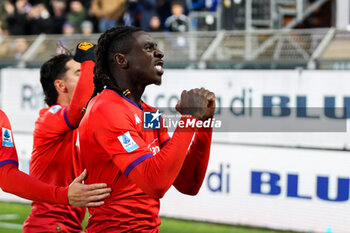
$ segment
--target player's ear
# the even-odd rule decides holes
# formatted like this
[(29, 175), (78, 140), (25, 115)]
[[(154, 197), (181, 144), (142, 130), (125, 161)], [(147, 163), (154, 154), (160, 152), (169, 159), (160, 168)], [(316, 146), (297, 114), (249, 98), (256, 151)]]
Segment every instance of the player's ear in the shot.
[(54, 81), (54, 85), (57, 91), (61, 93), (67, 93), (68, 91), (68, 89), (67, 89), (65, 81), (58, 79)]
[(117, 52), (114, 56), (115, 63), (121, 67), (123, 70), (123, 68), (127, 68), (128, 64), (128, 62), (127, 58), (124, 54), (118, 53)]

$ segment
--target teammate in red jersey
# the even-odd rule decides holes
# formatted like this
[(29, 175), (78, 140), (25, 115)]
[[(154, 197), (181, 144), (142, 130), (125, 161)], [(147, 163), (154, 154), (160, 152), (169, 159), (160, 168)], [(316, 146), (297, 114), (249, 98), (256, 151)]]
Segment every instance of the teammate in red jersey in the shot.
[(106, 184), (97, 184), (87, 185), (81, 184), (86, 175), (86, 170), (68, 186), (64, 187), (53, 186), (42, 182), (18, 170), (18, 159), (13, 137), (10, 123), (5, 113), (0, 110), (0, 126), (2, 135), (0, 147), (0, 186), (3, 191), (11, 193), (27, 199), (51, 203), (56, 203), (68, 205), (68, 204), (80, 207), (98, 206), (103, 204), (103, 199), (108, 196), (109, 189)]
[[(83, 115), (83, 108), (91, 95), (93, 91), (93, 68), (95, 64), (93, 55), (94, 45), (85, 42), (78, 44), (74, 58), (66, 54), (57, 55), (42, 65), (40, 72), (40, 79), (45, 96), (45, 101), (49, 107), (40, 110), (39, 116), (35, 124), (33, 150), (30, 165), (30, 175), (35, 177), (44, 182), (55, 185), (64, 186), (72, 182), (77, 173), (83, 170), (79, 164), (76, 145), (77, 141), (77, 132), (76, 130)], [(85, 215), (85, 208), (80, 208), (64, 205), (56, 205), (39, 202), (33, 202), (32, 207), (32, 212), (28, 217), (24, 224), (23, 232), (81, 232), (82, 228), (81, 224)]]
[[(163, 71), (163, 54), (158, 48), (152, 37), (137, 28), (124, 26), (107, 30), (99, 39), (95, 54), (96, 58), (94, 85), (95, 84), (94, 96), (88, 105), (87, 111), (79, 127), (79, 137), (81, 154), (83, 165), (91, 172), (85, 183), (106, 182), (112, 189), (111, 196), (105, 200), (105, 205), (95, 208), (89, 208), (90, 216), (86, 232), (157, 232), (160, 224), (159, 211), (160, 204), (159, 200), (173, 184), (183, 194), (196, 195), (200, 188), (204, 178), (209, 158), (212, 132), (211, 128), (204, 130), (198, 131), (196, 127), (178, 127), (175, 131), (171, 140), (165, 128), (146, 130), (142, 128), (142, 118), (143, 112), (157, 110), (140, 100), (146, 86), (150, 84), (160, 84)], [(213, 117), (215, 108), (215, 95), (211, 92), (202, 88), (183, 92), (176, 108), (183, 115), (181, 120), (202, 121)], [(157, 112), (152, 114), (157, 118)]]

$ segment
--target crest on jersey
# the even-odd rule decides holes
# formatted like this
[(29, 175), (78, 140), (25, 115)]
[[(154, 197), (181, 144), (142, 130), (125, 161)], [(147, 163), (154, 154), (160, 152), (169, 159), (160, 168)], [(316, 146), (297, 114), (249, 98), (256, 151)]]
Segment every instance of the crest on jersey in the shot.
[(6, 128), (2, 128), (2, 146), (5, 147), (12, 147), (14, 146), (13, 141), (12, 134), (11, 130)]
[(58, 112), (62, 107), (60, 105), (56, 105), (52, 107), (49, 109), (49, 113), (50, 112), (54, 114)]
[(83, 42), (79, 44), (78, 47), (80, 49), (86, 51), (92, 47), (93, 47), (93, 44), (91, 43), (85, 42)]
[(130, 153), (131, 152), (139, 148), (139, 147), (136, 143), (132, 138), (129, 132), (126, 132), (126, 133), (120, 136), (118, 136), (118, 140), (119, 140), (126, 151)]

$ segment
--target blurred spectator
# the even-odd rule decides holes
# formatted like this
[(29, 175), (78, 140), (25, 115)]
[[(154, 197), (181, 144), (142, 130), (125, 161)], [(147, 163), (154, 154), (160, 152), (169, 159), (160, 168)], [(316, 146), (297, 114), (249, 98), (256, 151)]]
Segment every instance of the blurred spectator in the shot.
[(126, 3), (126, 10), (123, 16), (123, 19), (124, 25), (140, 27), (141, 13), (142, 10), (138, 0), (128, 0)]
[(81, 26), (81, 31), (84, 36), (88, 36), (92, 34), (93, 32), (93, 23), (90, 21), (87, 20), (83, 21), (83, 22)]
[(158, 0), (157, 3), (157, 13), (160, 19), (162, 27), (163, 25), (164, 27), (165, 22), (168, 17), (172, 15), (171, 10), (171, 4), (173, 0)]
[(218, 0), (205, 0), (205, 6), (206, 10), (213, 12), (215, 12), (218, 5)]
[(29, 46), (29, 45), (26, 39), (22, 37), (19, 37), (18, 39), (5, 41), (4, 43), (0, 44), (0, 57), (6, 57), (6, 59), (15, 60), (19, 61), (18, 62), (15, 66), (21, 68), (25, 67), (25, 61), (23, 61), (23, 56), (27, 50)]
[(207, 11), (215, 12), (218, 4), (218, 0), (191, 0), (190, 8), (193, 10), (198, 11), (202, 10)]
[(22, 37), (15, 39), (12, 44), (11, 49), (13, 50), (14, 58), (17, 60), (21, 60), (24, 54), (28, 48), (29, 47), (28, 43), (26, 39)]
[(14, 6), (13, 11), (8, 13), (10, 14), (9, 15), (7, 19), (8, 29), (10, 35), (23, 35), (27, 34), (27, 14), (30, 10), (32, 6), (29, 4), (27, 0), (16, 0)]
[(65, 23), (63, 26), (62, 31), (63, 29), (63, 34), (66, 35), (71, 35), (75, 33), (75, 30), (73, 25), (69, 23)]
[(141, 5), (142, 9), (140, 25), (143, 30), (145, 31), (149, 31), (150, 29), (150, 20), (156, 13), (157, 1), (155, 0), (141, 0)]
[(56, 34), (61, 34), (63, 31), (63, 26), (66, 21), (67, 17), (66, 10), (66, 1), (64, 0), (52, 0), (50, 1), (51, 7), (51, 11), (53, 19), (54, 19), (53, 22), (51, 33)]
[(93, 0), (83, 0), (82, 2), (85, 9), (90, 9), (91, 5)]
[(155, 15), (151, 17), (150, 22), (150, 26), (149, 31), (152, 32), (159, 32), (163, 31), (163, 27), (162, 29), (160, 18), (156, 15)]
[(50, 33), (52, 30), (53, 19), (52, 19), (47, 7), (44, 2), (45, 1), (37, 1), (37, 3), (32, 7), (28, 13), (27, 18), (28, 22), (28, 27), (29, 31), (28, 34), (32, 34), (35, 35), (43, 33)]
[(173, 2), (171, 9), (172, 13), (172, 15), (166, 19), (165, 24), (165, 28), (170, 31), (173, 32), (183, 32), (188, 31), (189, 27), (190, 20), (189, 19), (186, 15), (183, 14), (184, 10), (183, 5), (179, 2)]
[(81, 32), (81, 28), (80, 27), (83, 21), (85, 20), (86, 16), (86, 11), (81, 1), (77, 0), (72, 0), (70, 3), (70, 10), (67, 16), (67, 23), (69, 23), (74, 26), (74, 31), (75, 33), (79, 33)]
[(121, 19), (124, 13), (125, 9), (125, 0), (93, 0), (90, 8), (89, 13), (95, 16), (98, 20), (98, 28), (99, 32), (103, 32), (107, 29), (117, 26), (117, 22)]
[(203, 9), (204, 9), (204, 0), (191, 0), (190, 3), (190, 9), (193, 10), (197, 11)]
[(13, 4), (10, 1), (6, 0), (0, 3), (0, 35), (7, 35), (8, 33), (8, 26), (7, 19), (9, 15), (13, 14), (15, 9)]

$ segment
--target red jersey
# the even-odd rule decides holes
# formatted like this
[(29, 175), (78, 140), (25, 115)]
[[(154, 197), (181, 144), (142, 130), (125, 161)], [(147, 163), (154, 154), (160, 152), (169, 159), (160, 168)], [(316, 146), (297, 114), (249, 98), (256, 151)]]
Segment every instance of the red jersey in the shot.
[[(181, 173), (187, 176), (186, 172), (182, 170), (182, 166), (192, 170), (190, 175), (194, 178), (186, 178), (191, 185), (179, 184), (177, 188), (185, 193), (192, 194), (192, 189), (199, 189), (203, 180), (210, 152), (204, 148), (210, 148), (210, 141), (206, 138), (207, 145), (201, 145), (206, 154), (194, 155), (186, 155), (194, 134), (195, 128), (186, 131), (177, 130), (171, 140), (165, 128), (143, 131), (143, 111), (156, 111), (154, 108), (142, 102), (140, 107), (130, 100), (114, 91), (106, 89), (90, 102), (86, 113), (79, 127), (79, 136), (82, 164), (90, 173), (85, 183), (105, 182), (112, 190), (111, 196), (105, 200), (105, 205), (94, 208), (89, 208), (90, 216), (86, 232), (158, 232), (160, 221), (159, 215), (160, 199), (169, 188), (177, 180), (184, 182)], [(194, 159), (196, 164), (184, 166), (185, 157)], [(197, 147), (197, 143), (192, 143)]]
[(2, 139), (0, 147), (0, 167), (1, 167), (8, 164), (13, 164), (17, 166), (18, 166), (18, 159), (16, 150), (15, 145), (13, 140), (13, 136), (10, 123), (5, 113), (1, 110), (0, 111), (0, 124), (2, 135)]
[[(78, 151), (75, 145), (77, 140), (77, 132), (75, 129), (78, 125), (74, 125), (70, 122), (79, 122), (83, 115), (81, 111), (85, 105), (91, 94), (93, 89), (93, 72), (94, 62), (90, 61), (82, 62), (80, 77), (76, 85), (70, 105), (66, 106), (60, 105), (53, 105), (40, 111), (39, 116), (35, 124), (33, 150), (30, 165), (30, 175), (46, 183), (61, 186), (68, 186), (82, 171), (78, 161)], [(49, 204), (41, 202), (32, 202), (32, 212), (28, 217), (24, 224), (23, 232), (81, 232), (82, 228), (81, 224), (85, 215), (85, 208), (81, 208), (65, 205), (54, 204)]]
[(36, 200), (48, 202), (53, 203), (57, 203), (68, 204), (67, 197), (67, 193), (68, 187), (59, 187), (50, 185), (43, 183), (32, 177), (18, 170), (18, 159), (16, 150), (11, 129), (10, 123), (5, 113), (0, 110), (0, 126), (2, 134), (0, 149), (0, 186), (3, 191), (7, 192), (32, 200)]

